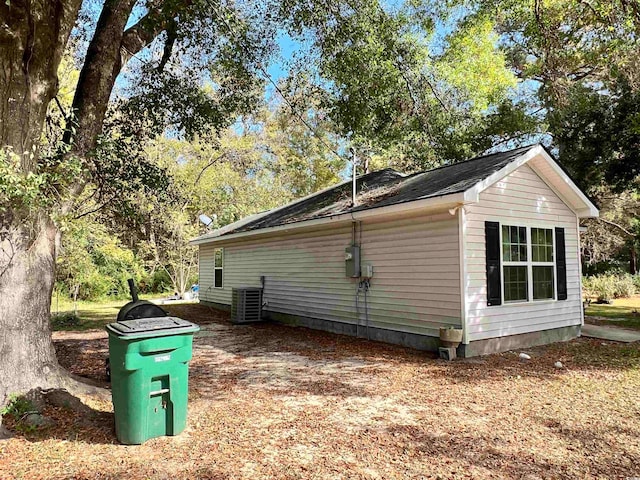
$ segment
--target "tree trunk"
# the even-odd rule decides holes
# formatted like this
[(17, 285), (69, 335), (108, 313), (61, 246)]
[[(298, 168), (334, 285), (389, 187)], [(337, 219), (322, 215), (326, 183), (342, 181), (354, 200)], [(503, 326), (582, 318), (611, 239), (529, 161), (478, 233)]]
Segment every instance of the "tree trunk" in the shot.
[[(6, 209), (0, 217), (0, 359), (0, 405), (4, 403), (8, 393), (24, 392), (38, 385), (45, 386), (60, 385), (61, 377), (51, 339), (49, 321), (51, 299), (55, 270), (55, 259), (59, 234), (47, 213), (27, 208), (18, 201), (15, 205), (3, 205)], [(11, 0), (0, 4), (0, 148), (15, 153), (20, 159), (17, 175), (26, 175), (38, 170), (38, 149), (47, 107), (57, 92), (57, 70), (68, 38), (77, 16), (81, 0)]]
[[(15, 205), (2, 205), (7, 209), (0, 213), (0, 360), (0, 406), (5, 402), (8, 393), (22, 393), (37, 387), (79, 387), (58, 366), (51, 340), (49, 319), (59, 232), (53, 221), (54, 212), (35, 211), (17, 201)], [(16, 173), (25, 176), (38, 170), (38, 150), (47, 108), (57, 91), (57, 70), (69, 36), (77, 18), (81, 0), (0, 0), (0, 149), (11, 151), (20, 157), (20, 167)], [(164, 27), (160, 11), (153, 7), (136, 25), (124, 30), (136, 0), (105, 0), (102, 11), (81, 72), (73, 104), (75, 136), (69, 128), (64, 140), (72, 147), (69, 154), (86, 160), (95, 146), (102, 127), (104, 116), (117, 75), (130, 56), (149, 44)], [(81, 193), (88, 178), (77, 178), (68, 194), (72, 197)], [(68, 201), (59, 208), (62, 213), (67, 212), (73, 201)], [(181, 7), (180, 1), (172, 5), (176, 10)]]
[(629, 264), (630, 268), (630, 273), (634, 276), (637, 272), (637, 257), (636, 248), (634, 244), (632, 244), (630, 248), (630, 260)]
[(33, 170), (38, 159), (37, 150), (48, 105), (57, 92), (57, 70), (68, 38), (77, 16), (81, 0), (13, 0), (0, 3), (0, 145), (10, 147), (20, 158), (24, 174)]
[(124, 34), (124, 29), (136, 0), (106, 0), (99, 18), (95, 33), (89, 45), (84, 65), (80, 73), (78, 83), (73, 102), (73, 109), (75, 117), (74, 127), (77, 133), (73, 136), (68, 128), (63, 141), (70, 144), (73, 140), (73, 147), (72, 154), (84, 157), (95, 147), (98, 136), (102, 131), (103, 121), (114, 84), (122, 66), (121, 45)]
[(60, 372), (51, 340), (50, 325), (49, 321), (51, 296), (54, 282), (54, 264), (59, 234), (53, 223), (45, 219), (38, 223), (38, 232), (34, 241), (30, 244), (24, 241), (31, 236), (21, 228), (14, 229), (4, 236), (1, 243), (2, 251), (6, 253), (10, 252), (10, 258), (5, 257), (0, 265), (0, 357), (0, 405), (8, 394), (27, 391), (36, 386), (48, 388), (61, 385)]

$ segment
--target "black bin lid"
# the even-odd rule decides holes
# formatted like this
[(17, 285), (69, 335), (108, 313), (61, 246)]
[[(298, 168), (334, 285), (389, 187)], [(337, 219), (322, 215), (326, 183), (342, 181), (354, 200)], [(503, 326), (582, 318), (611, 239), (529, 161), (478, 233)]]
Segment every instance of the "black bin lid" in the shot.
[(188, 321), (175, 317), (166, 316), (168, 317), (155, 317), (121, 321), (109, 324), (106, 329), (119, 336), (149, 337), (194, 332), (199, 331), (199, 326)]

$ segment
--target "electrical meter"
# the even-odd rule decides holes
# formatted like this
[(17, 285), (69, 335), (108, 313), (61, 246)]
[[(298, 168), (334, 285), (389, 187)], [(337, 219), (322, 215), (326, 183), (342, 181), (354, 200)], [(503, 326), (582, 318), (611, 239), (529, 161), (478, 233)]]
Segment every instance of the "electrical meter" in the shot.
[(360, 278), (360, 248), (357, 246), (350, 246), (345, 248), (345, 271), (347, 277), (356, 278)]

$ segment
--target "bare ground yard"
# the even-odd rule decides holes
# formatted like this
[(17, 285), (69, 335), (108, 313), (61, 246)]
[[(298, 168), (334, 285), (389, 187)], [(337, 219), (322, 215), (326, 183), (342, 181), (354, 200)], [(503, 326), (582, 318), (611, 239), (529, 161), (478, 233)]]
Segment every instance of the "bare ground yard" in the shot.
[[(172, 313), (202, 324), (204, 330), (197, 336), (191, 368), (189, 428), (179, 437), (154, 439), (141, 446), (118, 446), (112, 428), (111, 405), (88, 402), (97, 412), (93, 418), (81, 418), (63, 409), (48, 411), (58, 425), (0, 442), (0, 478), (174, 479), (191, 478), (229, 479), (290, 478), (312, 479), (489, 478), (622, 478), (640, 476), (640, 347), (586, 339), (528, 350), (533, 359), (523, 364), (515, 352), (447, 363), (425, 353), (311, 330), (273, 325), (232, 327), (226, 314), (198, 305), (171, 306)], [(107, 350), (106, 336), (98, 331), (55, 333), (61, 363), (78, 374), (100, 379)], [(560, 360), (566, 368), (555, 369), (553, 363)]]

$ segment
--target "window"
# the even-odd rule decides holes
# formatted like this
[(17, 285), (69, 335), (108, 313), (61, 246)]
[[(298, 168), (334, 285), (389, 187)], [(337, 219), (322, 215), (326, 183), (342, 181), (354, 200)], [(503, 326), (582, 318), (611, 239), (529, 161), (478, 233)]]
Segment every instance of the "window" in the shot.
[(502, 225), (501, 232), (501, 240), (503, 267), (503, 294), (504, 302), (520, 302), (534, 300), (555, 299), (554, 258), (554, 234), (552, 229), (538, 228), (520, 226)]
[(214, 251), (214, 288), (223, 288), (223, 248), (216, 248)]
[(532, 247), (532, 266), (533, 288), (533, 299), (536, 300), (554, 298), (554, 267), (553, 244), (553, 230), (549, 229), (531, 228)]
[(527, 231), (526, 227), (511, 226), (502, 225), (502, 254), (504, 265), (504, 302), (523, 301), (528, 301), (527, 249)]

